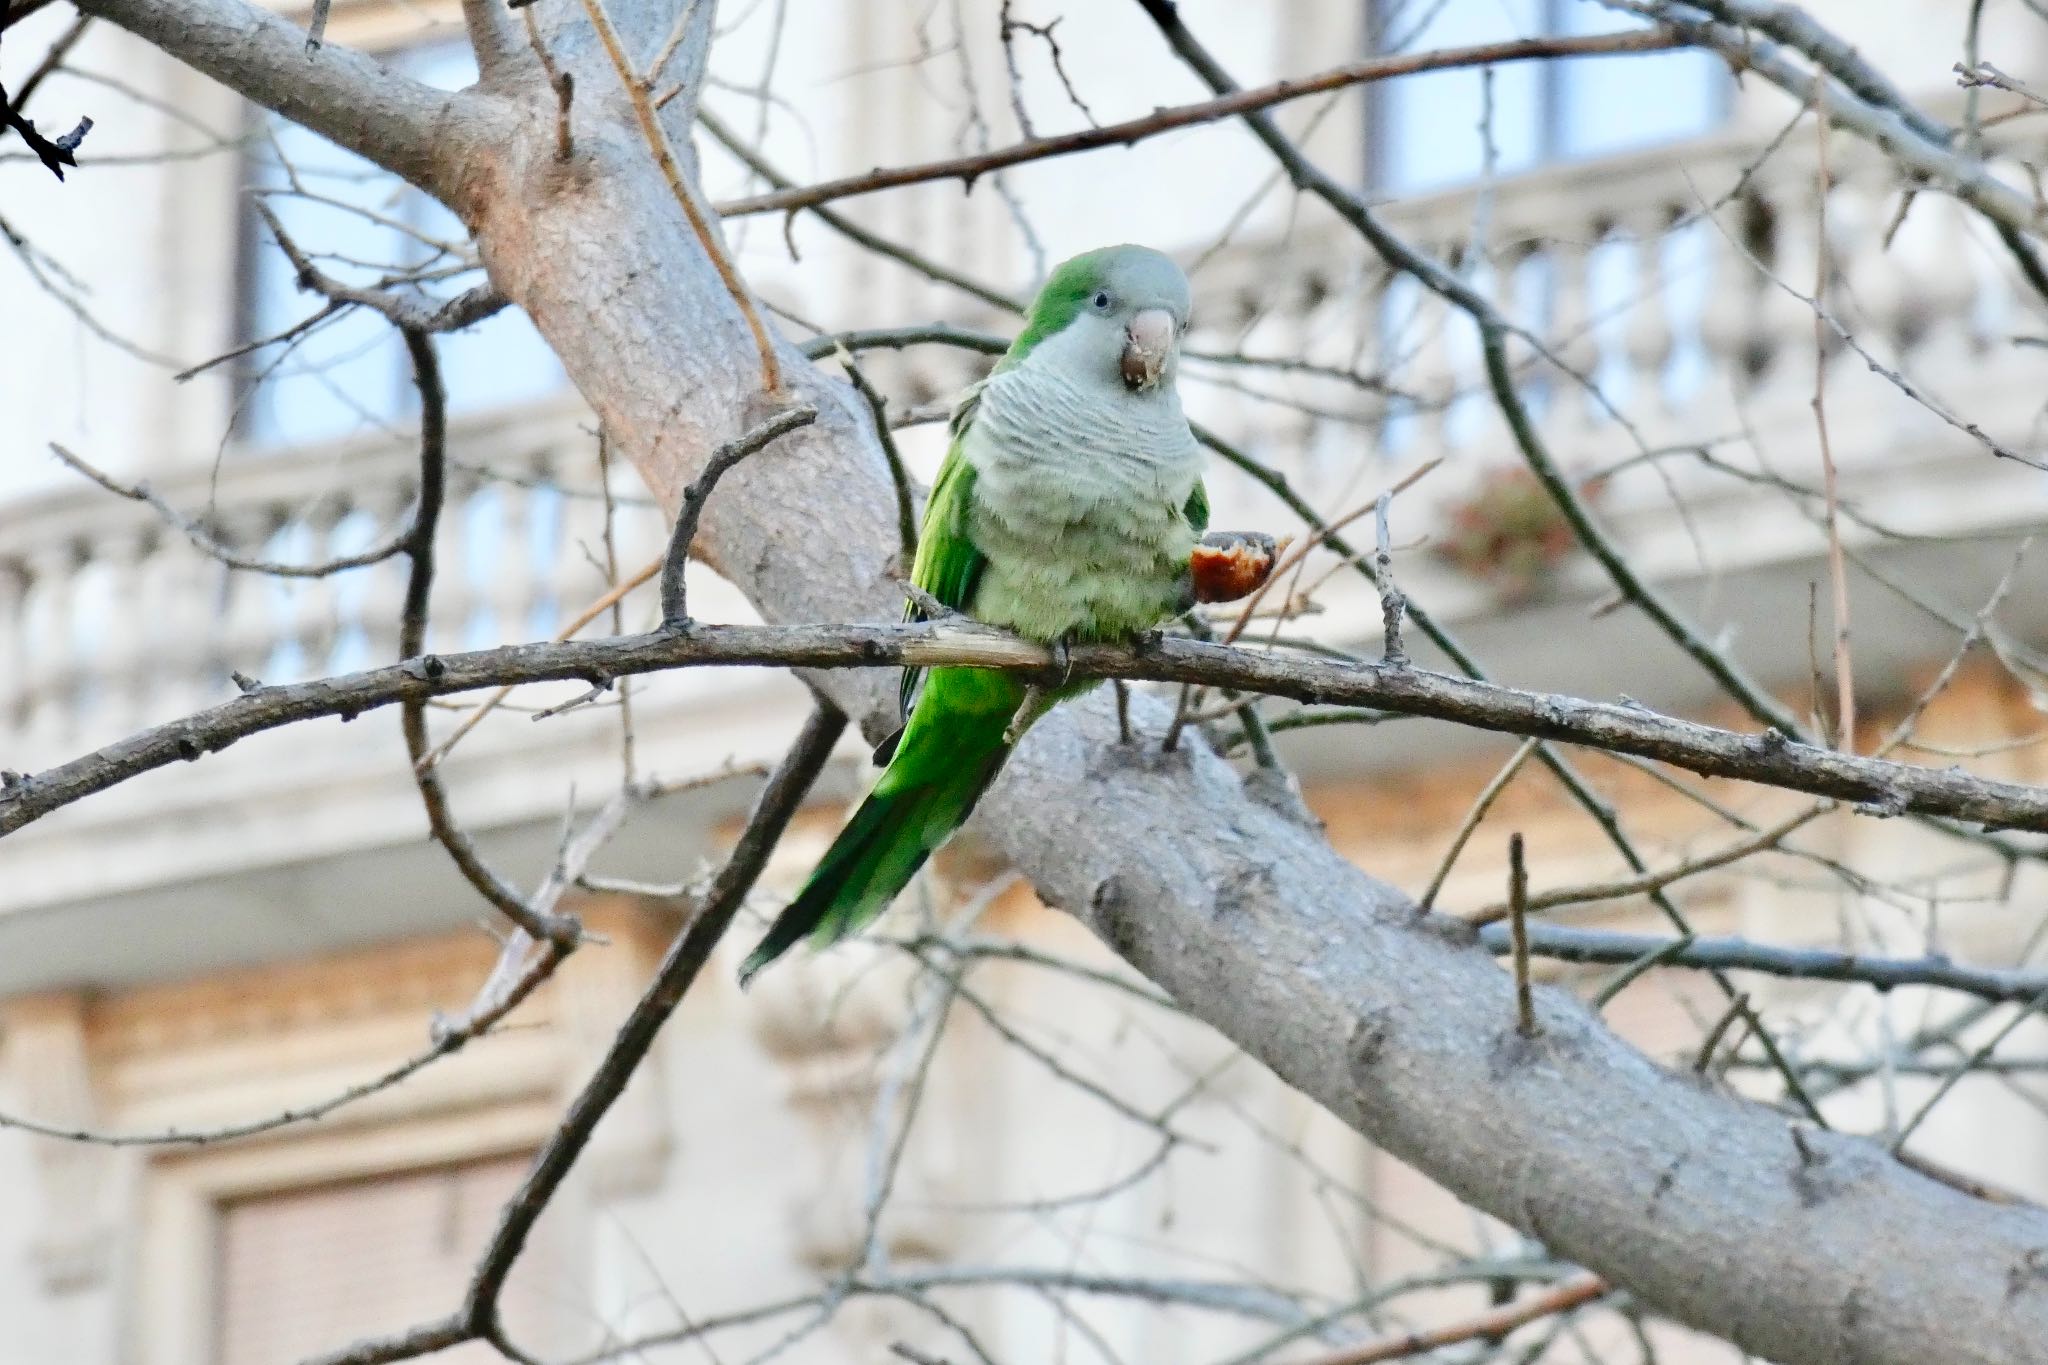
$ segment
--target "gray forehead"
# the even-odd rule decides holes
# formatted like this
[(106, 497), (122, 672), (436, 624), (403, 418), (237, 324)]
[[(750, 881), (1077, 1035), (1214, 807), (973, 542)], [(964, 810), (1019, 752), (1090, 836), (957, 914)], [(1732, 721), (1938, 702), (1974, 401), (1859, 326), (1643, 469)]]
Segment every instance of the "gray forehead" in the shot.
[(1167, 306), (1182, 314), (1186, 313), (1190, 305), (1189, 285), (1182, 271), (1171, 259), (1159, 252), (1144, 248), (1132, 248), (1122, 253), (1108, 266), (1108, 282), (1112, 290), (1129, 301), (1144, 306)]

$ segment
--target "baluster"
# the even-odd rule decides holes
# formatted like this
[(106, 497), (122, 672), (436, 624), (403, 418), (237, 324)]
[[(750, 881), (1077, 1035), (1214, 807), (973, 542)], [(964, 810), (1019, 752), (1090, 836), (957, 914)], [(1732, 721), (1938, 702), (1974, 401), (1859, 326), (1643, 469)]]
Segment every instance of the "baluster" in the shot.
[[(496, 555), (483, 570), (482, 590), (490, 607), (495, 635), (489, 644), (529, 639), (531, 610), (543, 569), (536, 556), (535, 529), (540, 523), (540, 498), (534, 489), (522, 483), (505, 483), (498, 490), (499, 525)], [(522, 465), (511, 471), (523, 479), (536, 471)]]
[[(399, 623), (412, 562), (410, 555), (402, 552), (347, 576), (340, 612), (340, 630), (360, 641), (370, 666), (377, 666), (397, 657)], [(373, 521), (372, 543), (381, 544), (410, 524), (416, 490), (410, 475), (375, 484), (358, 499), (357, 507)], [(442, 530), (448, 523), (444, 515)]]
[(78, 674), (73, 683), (81, 706), (88, 708), (89, 733), (96, 735), (132, 728), (144, 713), (152, 661), (148, 637), (153, 626), (141, 603), (145, 565), (158, 528), (142, 522), (104, 535), (91, 549), (92, 609), (77, 622)]
[[(337, 589), (333, 574), (319, 577), (283, 580), (289, 609), (287, 635), (297, 645), (306, 677), (321, 677), (329, 672), (337, 633)], [(337, 496), (324, 494), (314, 499), (294, 521), (290, 538), (297, 548), (298, 562), (312, 563), (330, 558), (335, 554), (336, 529), (349, 512), (347, 501)]]
[(1623, 223), (1621, 240), (1627, 243), (1631, 266), (1627, 314), (1622, 323), (1620, 353), (1629, 378), (1630, 414), (1647, 441), (1659, 442), (1672, 425), (1664, 378), (1673, 356), (1675, 337), (1671, 308), (1672, 290), (1666, 275), (1664, 259), (1671, 216), (1666, 206), (1661, 203), (1634, 213)]
[(436, 573), (430, 603), (431, 613), (425, 647), (432, 652), (464, 649), (475, 631), (479, 597), (472, 579), (472, 566), (480, 551), (489, 553), (495, 528), (478, 522), (492, 514), (500, 486), (467, 473), (450, 469), (435, 561)]
[(1440, 299), (1417, 288), (1401, 297), (1400, 308), (1388, 321), (1396, 330), (1390, 338), (1394, 355), (1408, 357), (1402, 371), (1402, 384), (1414, 397), (1418, 410), (1398, 422), (1396, 430), (1406, 429), (1401, 444), (1387, 452), (1398, 458), (1446, 452), (1460, 444), (1469, 444), (1470, 432), (1461, 433), (1468, 439), (1461, 443), (1451, 410), (1462, 379), (1470, 380), (1469, 348), (1453, 313)]
[(1811, 175), (1801, 175), (1781, 181), (1771, 188), (1768, 251), (1761, 254), (1776, 282), (1765, 282), (1752, 346), (1759, 364), (1758, 401), (1793, 405), (1810, 400), (1815, 378), (1814, 320), (1811, 307), (1793, 295), (1809, 296), (1814, 294), (1818, 261), (1818, 191)]
[(218, 684), (225, 671), (217, 666), (218, 599), (226, 569), (188, 544), (179, 533), (161, 530), (142, 567), (137, 614), (148, 630), (150, 656), (140, 677), (137, 705), (145, 722), (165, 719), (222, 699)]
[(1551, 284), (1549, 326), (1540, 331), (1562, 368), (1551, 368), (1556, 388), (1541, 424), (1555, 454), (1563, 455), (1583, 445), (1594, 426), (1610, 419), (1587, 386), (1598, 383), (1599, 343), (1595, 332), (1591, 277), (1593, 251), (1599, 242), (1596, 228), (1580, 240), (1560, 234), (1543, 247)]
[[(607, 587), (600, 568), (594, 568), (585, 548), (602, 565), (605, 509), (603, 501), (556, 493), (553, 536), (536, 579), (536, 595), (544, 609), (542, 619), (529, 622), (529, 633), (551, 635)], [(557, 489), (597, 489), (598, 471), (594, 444), (559, 442), (551, 444), (538, 456), (540, 475)], [(638, 565), (629, 559), (620, 535), (624, 527), (613, 527), (620, 575), (630, 574)], [(609, 616), (594, 629), (609, 632)]]
[(1911, 291), (1903, 303), (1899, 361), (1908, 371), (1930, 375), (1963, 372), (1978, 362), (1979, 345), (1972, 319), (1978, 287), (1971, 259), (1977, 250), (1954, 203), (1938, 196), (1922, 195), (1895, 234), (1889, 259), (1902, 278), (1911, 282)]
[(26, 655), (23, 671), (26, 716), (24, 724), (32, 752), (45, 756), (73, 736), (74, 610), (78, 590), (77, 572), (82, 556), (70, 541), (40, 546), (28, 556), (28, 580), (22, 640)]
[[(26, 672), (29, 654), (25, 639), (27, 602), (29, 581), (27, 563), (18, 559), (0, 560), (0, 739), (11, 749), (15, 740), (25, 733), (28, 701)], [(0, 766), (9, 766), (1, 758)]]
[(1724, 212), (1721, 228), (1711, 232), (1706, 245), (1708, 284), (1699, 327), (1705, 371), (1710, 377), (1706, 397), (1716, 402), (1724, 391), (1742, 402), (1757, 390), (1762, 356), (1755, 348), (1763, 290), (1770, 287), (1743, 245), (1754, 251), (1761, 241), (1770, 213), (1753, 190), (1737, 203), (1737, 212)]
[[(238, 670), (271, 683), (288, 680), (277, 675), (278, 647), (283, 637), (274, 580), (263, 574), (244, 570), (229, 570), (225, 576), (220, 655), (223, 670)], [(274, 538), (280, 522), (274, 508), (254, 507), (235, 510), (223, 518), (222, 540), (240, 551), (262, 555)], [(201, 680), (203, 686), (215, 680)]]

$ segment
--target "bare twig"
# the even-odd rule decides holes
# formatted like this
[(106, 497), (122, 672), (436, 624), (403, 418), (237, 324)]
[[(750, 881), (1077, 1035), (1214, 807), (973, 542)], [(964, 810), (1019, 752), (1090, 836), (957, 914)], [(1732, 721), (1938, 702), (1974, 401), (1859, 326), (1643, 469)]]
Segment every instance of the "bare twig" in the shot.
[(1540, 742), (1530, 738), (1524, 741), (1475, 799), (1458, 828), (1418, 902), (1419, 907), (1425, 910), (1433, 908), (1436, 899), (1470, 837), (1498, 798), (1519, 772)]
[[(649, 561), (631, 575), (613, 585), (560, 628), (552, 638), (552, 643), (562, 643), (572, 639), (599, 616), (617, 607), (628, 594), (656, 577), (665, 562), (662, 557)], [(490, 713), (505, 702), (516, 685), (508, 684), (499, 688), (471, 710), (446, 738), (418, 758), (414, 766), (432, 767), (442, 761), (452, 749)]]
[(416, 295), (348, 285), (319, 270), (310, 257), (290, 236), (267, 203), (258, 197), (254, 204), (277, 244), (293, 265), (298, 286), (338, 304), (353, 304), (374, 310), (402, 330), (433, 333), (461, 330), (489, 318), (507, 307), (510, 301), (488, 281), (440, 303), (429, 302)]
[(1539, 1031), (1535, 1016), (1530, 973), (1527, 916), (1527, 875), (1523, 834), (1518, 831), (1510, 835), (1508, 847), (1510, 925), (1518, 1033), (1525, 1039), (1534, 1038)]
[[(1539, 923), (1527, 927), (1529, 951), (1535, 955), (1569, 963), (1631, 965), (1648, 959), (1649, 965), (1751, 971), (1779, 977), (1863, 984), (1885, 991), (1904, 986), (1935, 986), (2002, 1003), (2025, 1002), (2048, 990), (2048, 978), (2039, 972), (1970, 966), (1943, 957), (1887, 958), (1831, 949), (1781, 946), (1728, 937), (1671, 938)], [(1494, 953), (1512, 951), (1512, 935), (1509, 925), (1494, 922), (1480, 932), (1480, 942)]]
[(1308, 1365), (1373, 1365), (1377, 1362), (1409, 1358), (1449, 1346), (1478, 1341), (1495, 1341), (1522, 1326), (1590, 1304), (1611, 1292), (1608, 1283), (1596, 1276), (1585, 1276), (1520, 1302), (1441, 1328), (1423, 1332), (1407, 1333), (1314, 1358)]
[[(1686, 878), (1740, 862), (1760, 852), (1777, 847), (1786, 836), (1835, 808), (1831, 802), (1821, 802), (1755, 834), (1709, 853), (1685, 860), (1672, 867), (1612, 882), (1584, 885), (1541, 893), (1530, 898), (1526, 908), (1537, 911), (1639, 895), (1660, 890)], [(1468, 922), (1481, 925), (1493, 923), (1507, 916), (1512, 908), (1506, 903), (1496, 903), (1466, 917)]]
[(218, 540), (207, 527), (176, 509), (145, 483), (130, 484), (119, 481), (60, 444), (52, 442), (49, 449), (65, 464), (116, 496), (146, 504), (204, 554), (230, 568), (284, 578), (314, 579), (373, 565), (407, 550), (415, 542), (421, 511), (417, 504), (404, 530), (363, 552), (309, 563), (291, 563), (241, 554)]
[(1650, 29), (1598, 35), (1532, 38), (1472, 47), (1377, 57), (1297, 80), (1284, 81), (1185, 106), (1160, 110), (1144, 117), (1067, 134), (1032, 139), (992, 151), (911, 166), (883, 169), (800, 188), (721, 202), (715, 207), (722, 218), (803, 209), (848, 197), (937, 180), (960, 179), (970, 186), (984, 175), (1012, 166), (1109, 146), (1128, 145), (1165, 132), (1253, 112), (1290, 101), (1356, 85), (1435, 70), (1492, 65), (1521, 60), (1645, 53), (1683, 45), (1668, 35)]
[[(421, 456), (419, 506), (405, 547), (411, 564), (400, 620), (399, 652), (402, 659), (421, 655), (426, 639), (430, 593), (434, 575), (434, 541), (445, 492), (445, 393), (432, 340), (426, 332), (407, 328), (400, 330), (412, 363), (421, 401)], [(401, 723), (411, 767), (430, 831), (475, 890), (536, 942), (553, 942), (565, 950), (572, 949), (581, 933), (575, 919), (538, 911), (486, 863), (454, 819), (444, 788), (432, 767), (421, 763), (428, 746), (424, 696), (401, 700)]]
[(660, 596), (663, 628), (676, 630), (688, 624), (684, 572), (705, 503), (721, 478), (735, 466), (785, 434), (811, 424), (818, 417), (817, 409), (806, 405), (783, 410), (751, 427), (738, 437), (715, 448), (699, 474), (683, 491), (675, 525), (661, 571)]
[(1857, 749), (1855, 694), (1852, 666), (1848, 589), (1838, 517), (1839, 500), (1837, 471), (1829, 435), (1826, 405), (1827, 358), (1824, 301), (1833, 265), (1826, 220), (1826, 205), (1831, 190), (1824, 89), (1816, 88), (1819, 116), (1815, 119), (1818, 154), (1816, 206), (1816, 263), (1813, 328), (1815, 377), (1812, 402), (1823, 474), (1824, 520), (1831, 584), (1834, 633), (1834, 670), (1837, 693), (1836, 733), (1840, 747), (1851, 753)]

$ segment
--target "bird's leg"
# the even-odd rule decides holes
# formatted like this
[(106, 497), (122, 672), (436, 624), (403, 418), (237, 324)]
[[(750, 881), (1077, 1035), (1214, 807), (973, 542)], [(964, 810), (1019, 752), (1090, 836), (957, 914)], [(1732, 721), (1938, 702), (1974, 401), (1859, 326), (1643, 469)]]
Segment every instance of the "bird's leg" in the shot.
[(1059, 672), (1059, 687), (1064, 688), (1071, 682), (1073, 665), (1071, 657), (1070, 642), (1067, 636), (1061, 636), (1053, 641), (1049, 646), (1054, 666)]
[(1123, 744), (1131, 744), (1134, 738), (1130, 725), (1129, 704), (1129, 689), (1127, 684), (1122, 678), (1112, 679), (1114, 691), (1118, 726), (1119, 742)]
[(1003, 743), (1007, 746), (1014, 746), (1031, 726), (1058, 703), (1060, 696), (1056, 689), (1033, 683), (1027, 686), (1024, 697), (1005, 730)]

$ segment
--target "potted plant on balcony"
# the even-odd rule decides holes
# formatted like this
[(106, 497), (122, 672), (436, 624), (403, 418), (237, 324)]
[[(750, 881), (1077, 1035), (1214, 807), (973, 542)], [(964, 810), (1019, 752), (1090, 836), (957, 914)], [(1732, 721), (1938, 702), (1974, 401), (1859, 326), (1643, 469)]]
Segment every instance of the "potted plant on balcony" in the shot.
[[(1520, 605), (1543, 597), (1555, 587), (1558, 572), (1579, 547), (1566, 517), (1532, 471), (1520, 464), (1504, 464), (1486, 472), (1468, 493), (1445, 509), (1445, 527), (1430, 545), (1435, 558), (1485, 585), (1502, 606)], [(1605, 479), (1595, 478), (1579, 481), (1578, 491), (1583, 501), (1597, 504), (1605, 490)]]

